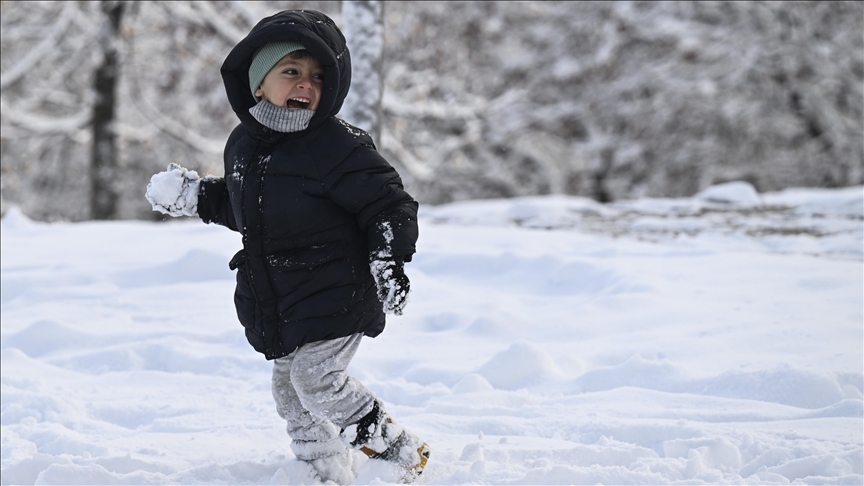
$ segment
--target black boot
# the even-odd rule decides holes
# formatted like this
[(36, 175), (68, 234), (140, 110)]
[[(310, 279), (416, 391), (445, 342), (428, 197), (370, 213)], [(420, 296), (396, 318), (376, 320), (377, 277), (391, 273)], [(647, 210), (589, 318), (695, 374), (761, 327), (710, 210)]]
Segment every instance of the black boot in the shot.
[(401, 479), (406, 482), (413, 482), (423, 471), (430, 456), (430, 447), (415, 435), (405, 429), (384, 412), (376, 400), (371, 412), (359, 420), (357, 424), (347, 427), (342, 432), (343, 440), (347, 441), (351, 447), (360, 450), (372, 459), (387, 461), (397, 466), (401, 475)]

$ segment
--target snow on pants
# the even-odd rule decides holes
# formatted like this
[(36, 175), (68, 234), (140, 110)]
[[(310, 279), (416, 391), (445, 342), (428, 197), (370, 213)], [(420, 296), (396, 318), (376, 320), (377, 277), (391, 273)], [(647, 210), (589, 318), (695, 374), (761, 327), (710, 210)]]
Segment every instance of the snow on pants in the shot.
[(292, 440), (291, 449), (299, 459), (308, 461), (336, 454), (346, 449), (339, 436), (342, 429), (357, 422), (372, 411), (376, 397), (358, 381), (347, 375), (346, 369), (358, 348), (363, 334), (355, 334), (347, 337), (305, 344), (284, 358), (275, 359), (272, 380), (272, 391), (277, 407), (277, 412), (287, 423), (287, 431)]

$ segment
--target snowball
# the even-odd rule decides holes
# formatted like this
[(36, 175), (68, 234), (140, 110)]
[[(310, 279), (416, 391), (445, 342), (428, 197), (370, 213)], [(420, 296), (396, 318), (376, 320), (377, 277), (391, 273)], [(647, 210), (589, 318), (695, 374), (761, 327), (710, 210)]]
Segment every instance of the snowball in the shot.
[(153, 175), (146, 189), (145, 196), (152, 205), (152, 209), (174, 217), (185, 216), (197, 216), (198, 193), (200, 182), (197, 172), (188, 170), (175, 164), (170, 164), (166, 171)]

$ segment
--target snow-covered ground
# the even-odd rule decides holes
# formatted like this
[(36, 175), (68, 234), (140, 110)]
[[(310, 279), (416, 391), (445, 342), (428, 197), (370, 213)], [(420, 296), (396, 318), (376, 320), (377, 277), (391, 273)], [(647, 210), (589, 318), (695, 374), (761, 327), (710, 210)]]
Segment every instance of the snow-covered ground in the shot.
[[(390, 319), (384, 335), (364, 342), (350, 370), (383, 399), (394, 416), (429, 442), (434, 453), (421, 484), (654, 484), (683, 483), (788, 484), (861, 484), (864, 370), (864, 280), (864, 188), (789, 191), (760, 195), (740, 185), (713, 188), (691, 199), (625, 201), (610, 205), (564, 196), (469, 202), (421, 209), (421, 236), (415, 261), (406, 267), (414, 288), (405, 316)], [(241, 242), (237, 234), (192, 220), (161, 224), (142, 222), (34, 223), (12, 209), (2, 221), (2, 484), (312, 484), (307, 468), (293, 458), (270, 393), (270, 365), (246, 343), (232, 305), (233, 277), (226, 264)], [(388, 482), (387, 470), (357, 455), (358, 483)]]

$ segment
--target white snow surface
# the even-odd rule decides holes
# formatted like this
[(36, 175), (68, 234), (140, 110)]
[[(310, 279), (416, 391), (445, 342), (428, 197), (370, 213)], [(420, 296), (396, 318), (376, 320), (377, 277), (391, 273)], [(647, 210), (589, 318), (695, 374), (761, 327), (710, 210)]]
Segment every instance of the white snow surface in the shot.
[[(349, 371), (383, 399), (390, 414), (429, 443), (433, 453), (420, 484), (863, 484), (864, 275), (862, 271), (863, 187), (838, 190), (799, 189), (758, 195), (758, 201), (731, 198), (645, 199), (602, 205), (580, 198), (557, 196), (468, 202), (421, 209), (418, 254), (406, 267), (413, 293), (403, 316), (389, 316), (386, 332), (374, 339), (365, 339)], [(198, 221), (33, 223), (13, 207), (2, 221), (2, 335), (2, 484), (315, 484), (309, 465), (296, 461), (270, 393), (271, 365), (247, 344), (233, 307), (233, 275), (226, 264), (240, 244), (239, 234)], [(385, 466), (355, 452), (358, 485), (390, 482)]]

